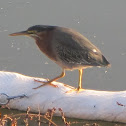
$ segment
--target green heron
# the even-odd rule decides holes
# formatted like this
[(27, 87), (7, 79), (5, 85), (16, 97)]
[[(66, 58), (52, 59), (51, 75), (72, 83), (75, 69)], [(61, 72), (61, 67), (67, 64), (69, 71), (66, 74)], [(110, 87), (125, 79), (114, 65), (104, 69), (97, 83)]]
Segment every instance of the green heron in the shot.
[[(36, 25), (29, 28), (25, 31), (18, 32), (10, 34), (10, 36), (14, 36), (23, 35), (29, 36), (35, 39), (35, 41), (41, 51), (52, 60), (62, 68), (62, 73), (58, 76), (53, 79), (49, 80), (43, 84), (35, 88), (34, 89), (38, 88), (44, 85), (49, 84), (53, 86), (56, 86), (50, 83), (54, 81), (55, 81), (65, 76), (65, 70), (69, 70), (78, 69), (79, 71), (79, 79), (78, 88), (74, 90), (79, 91), (82, 89), (82, 79), (83, 69), (88, 68), (95, 66), (101, 67), (104, 66), (108, 67), (110, 64), (102, 54), (100, 50), (95, 46), (85, 37), (78, 32), (75, 31), (75, 30), (68, 28), (61, 27), (57, 26), (39, 25)], [(42, 81), (36, 80), (34, 80), (40, 82)]]

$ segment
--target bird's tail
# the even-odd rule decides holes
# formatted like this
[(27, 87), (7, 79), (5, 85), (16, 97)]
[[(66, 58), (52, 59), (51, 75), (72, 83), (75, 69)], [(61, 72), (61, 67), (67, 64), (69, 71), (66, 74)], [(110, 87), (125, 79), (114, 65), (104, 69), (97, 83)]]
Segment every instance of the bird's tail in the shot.
[(103, 55), (102, 56), (102, 62), (103, 60), (102, 65), (106, 67), (111, 67), (111, 65)]

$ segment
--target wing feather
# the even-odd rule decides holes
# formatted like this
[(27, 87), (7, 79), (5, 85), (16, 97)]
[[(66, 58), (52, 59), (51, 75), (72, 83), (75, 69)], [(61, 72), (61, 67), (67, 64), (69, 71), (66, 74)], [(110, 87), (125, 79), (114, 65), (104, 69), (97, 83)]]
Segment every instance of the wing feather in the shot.
[[(103, 61), (103, 57), (100, 50), (95, 46), (85, 37), (79, 33), (73, 30), (65, 28), (59, 28), (61, 29), (56, 29), (54, 33), (54, 37), (52, 41), (53, 47), (54, 45), (55, 52), (56, 53), (58, 58), (63, 62), (71, 64), (76, 66), (77, 65), (79, 64), (83, 66), (83, 65), (94, 66), (101, 66)], [(53, 43), (54, 41), (54, 44)]]

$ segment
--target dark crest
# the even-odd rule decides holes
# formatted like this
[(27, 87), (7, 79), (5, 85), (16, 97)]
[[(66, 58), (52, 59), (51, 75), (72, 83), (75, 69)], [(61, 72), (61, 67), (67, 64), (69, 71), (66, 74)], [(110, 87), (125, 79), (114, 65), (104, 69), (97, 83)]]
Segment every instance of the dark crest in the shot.
[(41, 32), (47, 30), (51, 30), (55, 29), (56, 26), (43, 25), (37, 25), (33, 26), (29, 28), (28, 27), (28, 31), (34, 31)]

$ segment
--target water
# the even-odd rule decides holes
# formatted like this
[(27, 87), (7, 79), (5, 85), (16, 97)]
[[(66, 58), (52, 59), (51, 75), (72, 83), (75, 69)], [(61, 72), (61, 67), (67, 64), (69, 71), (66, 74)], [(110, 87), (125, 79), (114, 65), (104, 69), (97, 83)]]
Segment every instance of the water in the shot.
[[(54, 63), (43, 54), (39, 50), (35, 44), (33, 39), (21, 36), (19, 37), (9, 37), (8, 34), (19, 31), (26, 30), (30, 26), (38, 24), (42, 24), (55, 25), (69, 27), (75, 29), (84, 35), (96, 45), (103, 53), (112, 65), (112, 67), (108, 69), (104, 68), (96, 68), (88, 69), (84, 70), (83, 81), (83, 87), (88, 89), (120, 91), (126, 89), (126, 76), (126, 66), (125, 68), (126, 60), (126, 24), (125, 26), (126, 18), (125, 14), (126, 10), (126, 0), (117, 0), (105, 1), (97, 0), (93, 1), (83, 0), (66, 0), (62, 1), (56, 0), (51, 1), (49, 0), (44, 1), (38, 0), (39, 1), (29, 0), (9, 0), (3, 1), (1, 0), (0, 3), (0, 70), (11, 71), (21, 73), (26, 75), (39, 77), (50, 78), (50, 79), (60, 74), (62, 69)], [(62, 79), (60, 81), (73, 86), (77, 87), (78, 77), (78, 71), (76, 70), (74, 71), (67, 71), (66, 76)]]

